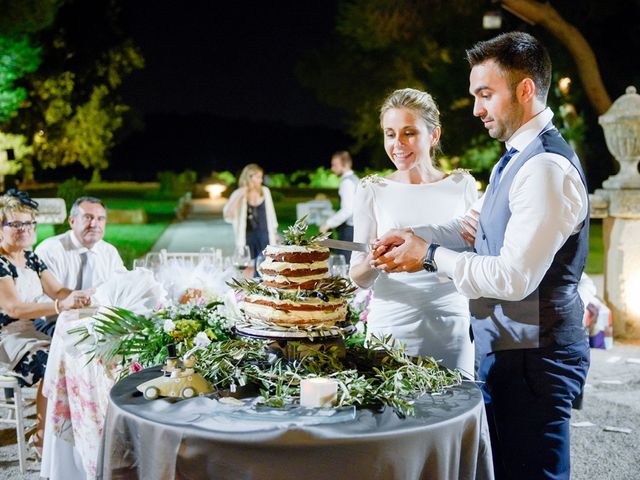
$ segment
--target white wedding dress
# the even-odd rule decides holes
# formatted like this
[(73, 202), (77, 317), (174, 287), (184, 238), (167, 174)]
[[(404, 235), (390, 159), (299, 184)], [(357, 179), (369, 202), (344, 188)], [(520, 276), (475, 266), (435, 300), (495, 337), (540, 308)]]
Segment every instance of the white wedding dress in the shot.
[[(473, 377), (474, 353), (470, 337), (469, 300), (457, 293), (452, 281), (441, 275), (421, 271), (416, 273), (380, 273), (372, 287), (373, 292), (368, 313), (368, 334), (375, 334), (379, 337), (391, 334), (393, 338), (406, 345), (408, 355), (432, 356), (446, 367), (459, 369), (466, 377)], [(440, 224), (448, 222), (455, 217), (462, 216), (477, 198), (477, 189), (475, 179), (465, 171), (457, 170), (442, 180), (431, 184), (405, 184), (377, 176), (365, 177), (358, 185), (354, 209), (354, 241), (367, 243), (392, 229), (429, 224)], [(353, 252), (350, 265), (356, 265), (366, 260), (366, 252)]]

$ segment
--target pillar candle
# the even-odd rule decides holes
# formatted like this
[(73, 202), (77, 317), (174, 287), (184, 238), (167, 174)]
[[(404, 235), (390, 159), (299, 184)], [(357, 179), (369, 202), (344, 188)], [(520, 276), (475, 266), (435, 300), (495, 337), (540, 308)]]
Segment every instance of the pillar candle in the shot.
[(337, 382), (333, 379), (321, 377), (316, 377), (312, 378), (304, 379), (301, 382), (301, 386), (300, 405), (304, 407), (313, 408), (331, 407), (337, 398)]

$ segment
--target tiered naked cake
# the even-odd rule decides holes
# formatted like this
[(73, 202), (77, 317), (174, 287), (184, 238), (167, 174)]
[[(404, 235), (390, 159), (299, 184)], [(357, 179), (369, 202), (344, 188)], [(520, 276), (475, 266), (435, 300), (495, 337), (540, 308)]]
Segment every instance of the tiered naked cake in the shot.
[(249, 322), (271, 324), (281, 327), (331, 326), (344, 322), (347, 315), (347, 300), (353, 293), (355, 288), (348, 279), (329, 276), (328, 260), (330, 255), (329, 249), (318, 244), (323, 237), (319, 236), (305, 240), (307, 225), (301, 219), (285, 233), (285, 244), (280, 246), (269, 245), (264, 252), (265, 259), (260, 268), (261, 280), (235, 281), (234, 288), (243, 290), (245, 294), (242, 309)]

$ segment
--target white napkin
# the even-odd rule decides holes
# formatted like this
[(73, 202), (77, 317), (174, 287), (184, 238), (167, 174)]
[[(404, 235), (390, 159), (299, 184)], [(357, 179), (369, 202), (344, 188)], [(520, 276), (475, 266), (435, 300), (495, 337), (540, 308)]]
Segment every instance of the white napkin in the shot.
[(166, 303), (167, 293), (165, 289), (154, 277), (153, 273), (146, 269), (137, 269), (133, 271), (115, 274), (107, 281), (96, 288), (96, 292), (92, 297), (92, 304), (102, 307), (117, 307), (129, 310), (141, 315), (145, 315), (158, 306)]

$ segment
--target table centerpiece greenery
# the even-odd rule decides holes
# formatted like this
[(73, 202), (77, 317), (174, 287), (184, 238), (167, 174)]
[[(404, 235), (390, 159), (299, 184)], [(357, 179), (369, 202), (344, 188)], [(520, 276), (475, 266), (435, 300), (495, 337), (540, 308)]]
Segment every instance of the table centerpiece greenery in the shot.
[[(195, 351), (196, 361), (195, 368), (220, 392), (236, 392), (239, 387), (253, 387), (253, 394), (259, 395), (263, 404), (273, 407), (283, 407), (299, 402), (301, 380), (310, 377), (326, 377), (334, 379), (339, 384), (336, 405), (375, 408), (391, 407), (400, 416), (415, 414), (414, 403), (418, 397), (427, 393), (438, 393), (461, 382), (461, 373), (444, 368), (433, 358), (409, 357), (403, 346), (390, 337), (380, 338), (371, 335), (365, 342), (367, 294), (350, 302), (348, 320), (357, 325), (353, 333), (345, 334), (344, 342), (332, 343), (313, 339), (289, 340), (286, 346), (291, 355), (272, 340), (251, 338), (239, 335), (233, 326), (243, 318), (232, 295), (221, 296), (190, 288), (176, 305), (160, 308), (147, 315), (139, 315), (124, 309), (112, 307), (98, 313), (90, 325), (75, 329), (70, 332), (78, 336), (78, 345), (83, 345), (90, 361), (97, 358), (109, 365), (119, 365), (121, 376), (145, 368), (162, 364), (167, 354), (167, 345), (175, 344), (178, 356)], [(285, 292), (265, 286), (254, 280), (237, 280), (229, 283), (238, 298), (264, 288), (269, 295), (292, 295), (294, 299), (313, 297), (322, 299), (334, 296), (353, 298), (356, 288), (347, 278), (331, 278), (322, 282), (313, 290), (294, 290)], [(305, 224), (297, 222), (284, 238), (290, 244), (308, 244), (318, 241), (318, 237), (307, 239)]]

